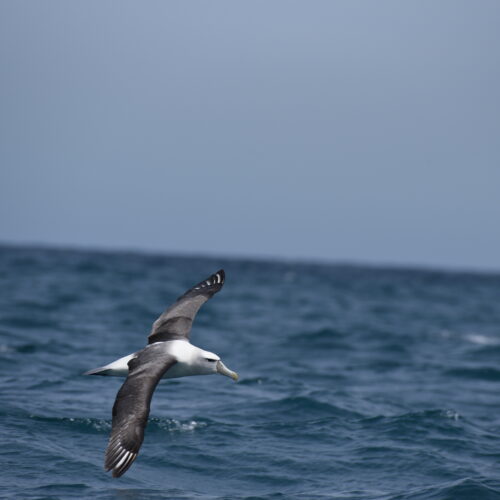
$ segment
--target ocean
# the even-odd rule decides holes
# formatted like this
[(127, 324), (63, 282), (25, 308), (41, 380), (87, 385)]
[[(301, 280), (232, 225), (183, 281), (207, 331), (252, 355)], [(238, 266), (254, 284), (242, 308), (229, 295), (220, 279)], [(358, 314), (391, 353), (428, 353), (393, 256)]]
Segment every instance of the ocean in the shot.
[[(500, 274), (272, 261), (0, 246), (0, 499), (92, 499), (96, 500), (183, 499), (268, 499), (473, 500), (500, 499)], [(81, 376), (83, 372), (145, 347), (153, 320), (189, 287), (222, 267), (227, 272), (224, 288), (201, 308), (193, 327), (192, 343), (220, 355), (227, 366), (241, 375), (238, 384), (220, 375), (161, 381), (155, 393), (144, 443), (136, 462), (124, 476), (115, 480), (103, 470), (103, 456), (111, 426), (111, 407), (123, 379)]]

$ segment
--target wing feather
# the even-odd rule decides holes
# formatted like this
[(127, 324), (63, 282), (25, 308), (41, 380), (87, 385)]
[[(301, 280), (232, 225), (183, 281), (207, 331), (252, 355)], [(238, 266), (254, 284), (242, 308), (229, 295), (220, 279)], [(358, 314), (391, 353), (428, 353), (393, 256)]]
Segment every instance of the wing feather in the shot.
[(118, 392), (113, 408), (112, 428), (105, 456), (105, 467), (107, 471), (112, 470), (113, 477), (119, 477), (125, 473), (135, 460), (143, 441), (145, 428), (147, 424), (152, 396), (159, 381), (168, 369), (172, 367), (177, 361), (175, 357), (167, 353), (161, 345), (156, 346), (150, 345), (141, 351), (129, 361), (129, 375)]
[(189, 338), (193, 320), (201, 306), (223, 287), (225, 279), (225, 274), (223, 268), (206, 279), (195, 285), (187, 291), (155, 321), (148, 339), (149, 345), (155, 342), (184, 339), (184, 340)]

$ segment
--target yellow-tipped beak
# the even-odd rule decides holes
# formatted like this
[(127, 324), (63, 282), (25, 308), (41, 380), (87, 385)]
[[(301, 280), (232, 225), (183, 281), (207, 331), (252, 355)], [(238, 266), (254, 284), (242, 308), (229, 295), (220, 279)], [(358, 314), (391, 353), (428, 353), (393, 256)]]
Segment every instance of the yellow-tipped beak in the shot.
[(219, 359), (216, 366), (217, 372), (223, 375), (227, 376), (231, 378), (235, 381), (237, 381), (239, 377), (237, 373), (228, 369)]

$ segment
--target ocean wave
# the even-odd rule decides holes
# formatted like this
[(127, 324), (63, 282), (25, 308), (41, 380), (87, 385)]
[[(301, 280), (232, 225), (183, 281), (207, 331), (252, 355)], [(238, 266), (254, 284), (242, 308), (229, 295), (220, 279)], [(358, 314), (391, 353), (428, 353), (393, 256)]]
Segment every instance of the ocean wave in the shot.
[(449, 369), (444, 370), (443, 373), (446, 377), (447, 376), (466, 379), (487, 381), (496, 382), (500, 381), (500, 369), (493, 367), (487, 366), (471, 367), (467, 367), (460, 367)]
[(481, 481), (466, 477), (456, 481), (439, 484), (411, 490), (411, 491), (387, 497), (387, 500), (474, 500), (478, 499), (487, 500), (497, 500), (500, 496), (500, 483), (489, 481)]
[[(111, 429), (111, 419), (67, 417), (50, 417), (30, 414), (29, 418), (36, 421), (59, 427), (61, 426), (85, 432), (94, 432), (98, 433), (109, 432)], [(183, 421), (179, 420), (153, 417), (148, 420), (148, 432), (163, 431), (176, 433), (179, 432), (192, 432), (206, 427), (211, 424), (209, 420), (200, 421), (198, 420), (189, 420)]]
[(191, 432), (207, 427), (210, 423), (209, 419), (204, 421), (193, 420), (181, 421), (173, 419), (167, 419), (155, 417), (149, 418), (148, 427), (148, 432), (154, 432), (158, 430), (170, 432), (174, 433)]
[(389, 416), (377, 416), (361, 419), (354, 423), (354, 429), (359, 432), (377, 436), (377, 439), (385, 439), (389, 442), (399, 447), (399, 443), (418, 443), (426, 446), (431, 450), (437, 448), (441, 450), (449, 450), (453, 451), (464, 450), (469, 439), (475, 439), (484, 432), (479, 429), (474, 428), (456, 411), (452, 409), (437, 409), (415, 412), (407, 412), (399, 415)]
[(344, 334), (332, 328), (318, 328), (320, 329), (309, 331), (301, 331), (301, 332), (289, 335), (287, 337), (281, 344), (283, 348), (296, 350), (299, 349), (308, 352), (331, 350), (352, 350), (352, 343)]
[(4, 354), (7, 356), (11, 356), (16, 353), (23, 355), (30, 355), (39, 353), (46, 354), (52, 354), (61, 355), (72, 354), (74, 351), (74, 346), (67, 342), (59, 341), (44, 340), (42, 341), (35, 341), (19, 343), (14, 341), (9, 343), (1, 344), (0, 347), (0, 354)]
[(83, 432), (99, 433), (108, 432), (111, 430), (111, 421), (106, 419), (88, 418), (66, 417), (49, 417), (32, 414), (30, 414), (29, 418), (36, 421), (58, 427), (58, 428), (62, 427), (71, 428)]
[(482, 346), (500, 346), (500, 339), (495, 337), (474, 333), (464, 335), (465, 340), (469, 341), (471, 343)]
[(461, 415), (455, 410), (451, 409), (429, 409), (431, 410), (426, 410), (411, 412), (407, 412), (397, 415), (388, 416), (382, 415), (375, 416), (362, 419), (358, 421), (364, 424), (375, 425), (381, 424), (390, 426), (394, 424), (417, 425), (438, 424), (453, 422), (457, 422), (462, 419)]
[(55, 482), (53, 483), (40, 485), (35, 488), (23, 489), (22, 498), (26, 500), (49, 500), (63, 498), (89, 498), (92, 488), (86, 484), (82, 483), (67, 483)]
[(310, 419), (321, 417), (336, 418), (359, 418), (363, 415), (354, 411), (345, 409), (327, 402), (321, 401), (316, 398), (307, 396), (289, 396), (272, 401), (260, 402), (257, 406), (259, 412), (269, 414), (279, 415), (282, 420), (302, 418), (303, 417)]
[(278, 384), (280, 381), (277, 379), (269, 377), (263, 376), (259, 376), (261, 377), (249, 377), (238, 381), (238, 385), (243, 386), (258, 386), (272, 384)]
[(11, 328), (32, 330), (39, 329), (57, 329), (59, 326), (59, 319), (56, 317), (49, 317), (45, 315), (21, 314), (23, 315), (11, 315), (2, 319), (2, 324), (3, 328), (7, 329)]

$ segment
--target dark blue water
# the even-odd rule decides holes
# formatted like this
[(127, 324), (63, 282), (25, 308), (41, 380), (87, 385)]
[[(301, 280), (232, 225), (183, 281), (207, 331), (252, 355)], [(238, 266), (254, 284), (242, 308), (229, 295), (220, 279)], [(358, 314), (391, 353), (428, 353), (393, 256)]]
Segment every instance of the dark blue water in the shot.
[[(491, 275), (200, 258), (180, 258), (131, 254), (0, 247), (0, 497), (30, 499), (240, 499), (469, 499), (500, 499), (500, 275)], [(152, 321), (183, 291), (222, 266), (228, 275), (224, 289), (202, 308), (193, 329), (192, 343), (219, 354), (228, 366), (241, 374), (237, 385), (224, 376), (196, 377), (162, 382), (155, 393), (149, 425), (139, 458), (125, 476), (115, 480), (103, 471), (103, 456), (110, 428), (112, 404), (122, 379), (80, 376), (82, 372), (144, 347)]]

